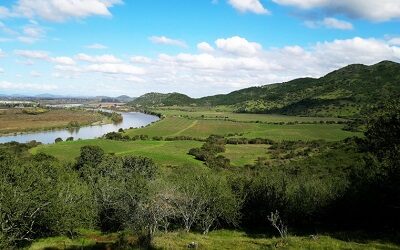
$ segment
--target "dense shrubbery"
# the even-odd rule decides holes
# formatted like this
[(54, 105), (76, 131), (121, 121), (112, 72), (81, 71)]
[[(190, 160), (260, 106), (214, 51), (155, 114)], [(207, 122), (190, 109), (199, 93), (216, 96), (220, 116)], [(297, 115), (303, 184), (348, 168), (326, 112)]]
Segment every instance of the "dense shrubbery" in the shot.
[(204, 161), (207, 166), (214, 169), (221, 169), (230, 167), (230, 160), (219, 154), (225, 152), (225, 138), (217, 135), (211, 135), (206, 141), (201, 148), (194, 148), (190, 149), (189, 154), (194, 156), (197, 160)]

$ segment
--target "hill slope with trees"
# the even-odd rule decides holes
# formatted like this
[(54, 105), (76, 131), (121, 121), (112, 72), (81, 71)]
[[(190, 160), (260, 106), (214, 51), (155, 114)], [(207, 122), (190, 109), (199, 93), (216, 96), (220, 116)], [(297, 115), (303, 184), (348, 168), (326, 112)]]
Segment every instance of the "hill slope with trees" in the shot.
[(301, 78), (286, 82), (242, 89), (225, 95), (218, 95), (194, 99), (182, 94), (176, 93), (168, 94), (150, 93), (138, 98), (129, 104), (139, 107), (170, 106), (209, 106), (230, 105), (236, 112), (245, 113), (273, 113), (293, 115), (340, 117), (356, 117), (364, 113), (372, 106), (389, 99), (397, 99), (400, 95), (400, 64), (389, 61), (384, 61), (371, 66), (353, 64), (332, 72), (318, 79), (310, 78)]

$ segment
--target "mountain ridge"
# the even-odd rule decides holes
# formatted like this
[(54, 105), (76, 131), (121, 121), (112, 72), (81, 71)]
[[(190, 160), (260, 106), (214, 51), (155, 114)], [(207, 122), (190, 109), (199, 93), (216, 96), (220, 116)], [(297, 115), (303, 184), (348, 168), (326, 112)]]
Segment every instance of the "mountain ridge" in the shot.
[(236, 112), (251, 113), (274, 113), (292, 115), (356, 117), (364, 112), (369, 106), (383, 102), (388, 99), (399, 98), (400, 92), (400, 64), (392, 61), (384, 61), (370, 66), (359, 64), (353, 64), (331, 72), (320, 78), (299, 78), (287, 82), (270, 84), (257, 87), (251, 87), (235, 91), (230, 93), (204, 97), (195, 99), (183, 94), (177, 93), (162, 94), (158, 93), (150, 93), (140, 97), (131, 102), (130, 105), (138, 107), (177, 106), (217, 106), (224, 105), (231, 106)]

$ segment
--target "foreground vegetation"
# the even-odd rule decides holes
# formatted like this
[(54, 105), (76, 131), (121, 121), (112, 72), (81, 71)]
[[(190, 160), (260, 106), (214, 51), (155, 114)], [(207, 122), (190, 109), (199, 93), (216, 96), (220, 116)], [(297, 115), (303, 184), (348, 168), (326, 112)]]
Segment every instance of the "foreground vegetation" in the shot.
[[(400, 107), (396, 102), (377, 112), (369, 121), (364, 137), (341, 139), (336, 135), (326, 140), (308, 141), (270, 139), (268, 129), (260, 138), (246, 134), (245, 126), (296, 126), (313, 126), (314, 131), (320, 126), (329, 126), (330, 130), (342, 124), (278, 124), (200, 119), (168, 116), (160, 122), (146, 128), (110, 133), (102, 139), (58, 143), (54, 145), (21, 144), (15, 143), (0, 145), (0, 248), (9, 249), (20, 247), (31, 249), (56, 248), (113, 248), (141, 249), (151, 247), (166, 249), (187, 248), (189, 243), (204, 249), (265, 249), (272, 248), (295, 249), (398, 249), (399, 215), (400, 151)], [(339, 233), (361, 231), (362, 239), (350, 233)], [(214, 132), (225, 135), (209, 135)]]
[[(353, 249), (358, 250), (386, 249), (391, 250), (400, 249), (400, 246), (386, 241), (378, 240), (373, 240), (341, 239), (340, 235), (336, 237), (320, 235), (298, 237), (294, 236), (290, 237), (284, 242), (280, 239), (266, 235), (247, 234), (243, 232), (222, 230), (211, 232), (207, 235), (181, 232), (161, 233), (157, 234), (154, 239), (154, 249), (188, 249), (188, 245), (193, 242), (197, 243), (198, 249), (225, 250), (236, 249), (240, 250), (261, 249), (326, 249)], [(136, 237), (131, 236), (126, 238), (126, 240), (121, 240), (121, 234), (103, 234), (99, 231), (82, 232), (81, 236), (74, 239), (66, 237), (54, 237), (36, 241), (28, 248), (29, 250), (52, 249), (89, 249), (105, 249), (122, 248), (131, 243), (130, 249), (140, 249), (135, 243)]]
[(6, 134), (24, 132), (28, 132), (64, 128), (71, 128), (98, 123), (106, 122), (106, 117), (96, 112), (80, 110), (60, 109), (50, 109), (50, 110), (39, 108), (19, 109), (13, 108), (11, 109), (4, 109), (0, 110), (0, 134)]

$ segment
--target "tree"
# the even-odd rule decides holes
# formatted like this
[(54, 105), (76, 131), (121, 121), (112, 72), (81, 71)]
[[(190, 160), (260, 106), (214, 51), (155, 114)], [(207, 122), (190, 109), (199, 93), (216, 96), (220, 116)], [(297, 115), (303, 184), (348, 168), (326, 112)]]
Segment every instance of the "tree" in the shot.
[(80, 155), (77, 159), (76, 170), (81, 170), (85, 165), (89, 167), (95, 167), (101, 163), (103, 159), (104, 155), (104, 153), (103, 149), (98, 146), (85, 146), (80, 149)]

